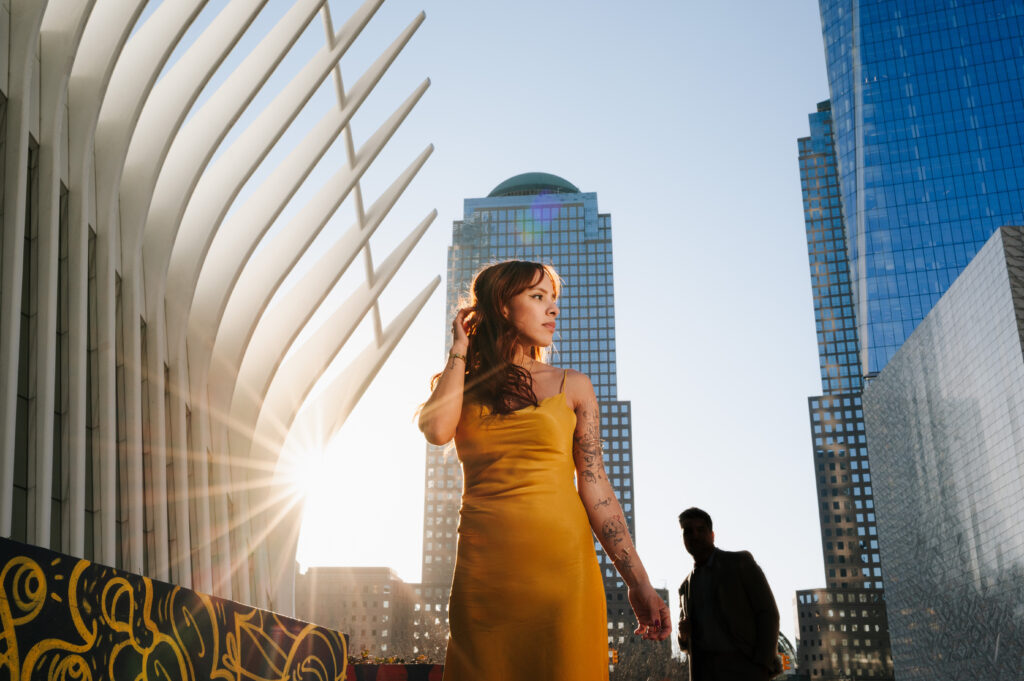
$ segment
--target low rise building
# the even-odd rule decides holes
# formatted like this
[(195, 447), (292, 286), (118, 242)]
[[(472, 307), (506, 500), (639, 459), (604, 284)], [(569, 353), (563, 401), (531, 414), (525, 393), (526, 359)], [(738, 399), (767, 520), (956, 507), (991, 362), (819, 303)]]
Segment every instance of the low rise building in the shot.
[(375, 656), (413, 656), (413, 624), (417, 601), (415, 587), (402, 581), (394, 570), (386, 567), (314, 567), (296, 576), (296, 609), (298, 618), (340, 631), (349, 636), (349, 653), (357, 656), (363, 649)]
[(846, 589), (820, 588), (798, 591), (796, 595), (798, 637), (797, 656), (797, 670), (811, 680), (851, 679), (887, 679), (893, 677), (885, 602), (880, 591), (875, 589)]

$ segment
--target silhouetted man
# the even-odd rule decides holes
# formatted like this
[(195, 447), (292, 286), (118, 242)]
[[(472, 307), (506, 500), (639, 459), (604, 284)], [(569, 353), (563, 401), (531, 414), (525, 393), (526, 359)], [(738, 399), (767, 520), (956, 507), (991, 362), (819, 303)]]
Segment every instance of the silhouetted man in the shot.
[(694, 559), (695, 567), (679, 588), (681, 609), (678, 638), (681, 649), (689, 653), (691, 681), (766, 681), (781, 671), (777, 650), (779, 630), (779, 612), (764, 574), (748, 551), (730, 552), (715, 548), (710, 514), (698, 508), (688, 508), (679, 515), (685, 548)]

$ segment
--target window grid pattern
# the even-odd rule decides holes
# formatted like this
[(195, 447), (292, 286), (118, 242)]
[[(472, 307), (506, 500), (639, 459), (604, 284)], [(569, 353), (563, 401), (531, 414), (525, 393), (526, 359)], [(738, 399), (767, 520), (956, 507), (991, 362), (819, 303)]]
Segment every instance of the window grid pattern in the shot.
[(415, 620), (422, 610), (415, 587), (403, 582), (391, 568), (362, 567), (317, 567), (296, 575), (296, 612), (311, 620), (345, 633), (349, 636), (348, 647), (350, 651), (366, 650), (375, 655), (383, 657), (411, 650), (417, 642), (413, 632)]
[(827, 588), (797, 591), (796, 600), (799, 641), (798, 665), (801, 673), (812, 679), (830, 680), (840, 678), (886, 679), (892, 677), (892, 660), (890, 652), (886, 609), (883, 595), (877, 591), (862, 590), (836, 591)]
[(878, 373), (997, 227), (1024, 222), (1024, 107), (1024, 1), (992, 0), (938, 3), (927, 0), (890, 0), (853, 4), (845, 0), (821, 0), (820, 7), (835, 127), (841, 190), (848, 223), (848, 242), (866, 375)]
[(808, 398), (814, 442), (815, 469), (827, 582), (829, 587), (843, 589), (851, 588), (882, 589), (883, 585), (870, 466), (867, 453), (864, 419), (860, 393)]

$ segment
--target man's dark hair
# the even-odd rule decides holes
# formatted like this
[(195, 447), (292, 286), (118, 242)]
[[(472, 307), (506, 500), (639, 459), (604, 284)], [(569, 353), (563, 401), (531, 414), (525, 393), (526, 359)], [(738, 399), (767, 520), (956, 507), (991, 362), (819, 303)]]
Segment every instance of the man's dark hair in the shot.
[(681, 527), (686, 520), (697, 519), (705, 522), (709, 530), (713, 530), (712, 520), (710, 515), (705, 511), (696, 507), (690, 507), (682, 512), (679, 516), (679, 523)]

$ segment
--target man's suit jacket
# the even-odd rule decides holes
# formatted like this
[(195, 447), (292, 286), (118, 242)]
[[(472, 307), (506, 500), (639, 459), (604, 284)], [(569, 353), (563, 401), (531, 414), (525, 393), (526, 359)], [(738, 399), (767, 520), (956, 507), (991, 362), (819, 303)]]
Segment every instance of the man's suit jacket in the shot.
[[(724, 551), (716, 548), (710, 569), (714, 601), (718, 608), (722, 623), (740, 651), (750, 661), (771, 669), (775, 669), (779, 631), (779, 613), (773, 596), (764, 574), (748, 551), (734, 552)], [(692, 614), (690, 587), (692, 571), (679, 588), (680, 602), (684, 619)], [(692, 647), (692, 635), (687, 647)]]

